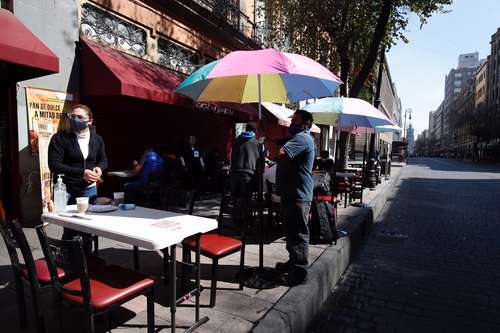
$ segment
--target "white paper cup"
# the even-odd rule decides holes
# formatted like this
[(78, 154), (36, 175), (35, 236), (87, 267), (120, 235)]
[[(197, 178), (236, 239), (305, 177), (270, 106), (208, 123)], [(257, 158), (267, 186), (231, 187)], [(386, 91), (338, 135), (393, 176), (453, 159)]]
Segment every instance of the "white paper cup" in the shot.
[(89, 198), (87, 197), (77, 197), (76, 200), (77, 205), (77, 209), (78, 213), (84, 213), (88, 210), (89, 204)]
[(113, 195), (114, 200), (114, 204), (117, 206), (122, 203), (124, 203), (124, 192), (114, 192)]

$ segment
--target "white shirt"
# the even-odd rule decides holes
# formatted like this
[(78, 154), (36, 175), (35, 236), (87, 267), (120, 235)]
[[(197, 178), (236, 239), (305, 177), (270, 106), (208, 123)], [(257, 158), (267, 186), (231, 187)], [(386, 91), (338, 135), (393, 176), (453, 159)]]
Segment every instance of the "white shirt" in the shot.
[[(87, 129), (81, 132), (75, 132), (80, 149), (83, 156), (83, 160), (85, 161), (88, 156), (89, 151), (90, 131), (88, 128)], [(87, 187), (91, 187), (96, 185), (95, 181), (94, 183), (91, 184)]]

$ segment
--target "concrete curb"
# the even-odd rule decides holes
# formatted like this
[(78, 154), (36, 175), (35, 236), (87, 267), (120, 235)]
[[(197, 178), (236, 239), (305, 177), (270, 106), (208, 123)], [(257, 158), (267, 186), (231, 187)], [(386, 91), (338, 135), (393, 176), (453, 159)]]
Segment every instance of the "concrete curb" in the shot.
[(340, 226), (348, 232), (350, 236), (339, 239), (336, 245), (327, 248), (311, 266), (306, 284), (290, 288), (270, 310), (258, 321), (254, 325), (251, 331), (257, 333), (280, 332), (305, 332), (326, 299), (331, 293), (340, 278), (352, 261), (356, 253), (361, 247), (363, 240), (369, 232), (374, 220), (379, 216), (392, 192), (391, 188), (399, 179), (400, 171), (388, 181), (382, 184), (378, 194), (368, 203), (369, 207), (349, 207), (338, 216)]

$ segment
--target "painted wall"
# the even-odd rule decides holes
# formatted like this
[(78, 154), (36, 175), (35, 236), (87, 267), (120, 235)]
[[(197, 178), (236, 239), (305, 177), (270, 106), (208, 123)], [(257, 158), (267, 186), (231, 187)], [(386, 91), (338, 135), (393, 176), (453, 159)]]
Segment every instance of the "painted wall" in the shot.
[(75, 43), (78, 39), (78, 0), (55, 1), (51, 0), (13, 0), (13, 12), (37, 37), (59, 57), (59, 73), (18, 83), (17, 94), (18, 135), (19, 139), (20, 171), (22, 179), (21, 198), (21, 204), (23, 215), (23, 223), (26, 225), (40, 223), (41, 203), (39, 167), (37, 156), (31, 156), (28, 145), (28, 123), (26, 105), (25, 87), (37, 87), (63, 91), (78, 92), (79, 77), (78, 70), (78, 64), (75, 60)]

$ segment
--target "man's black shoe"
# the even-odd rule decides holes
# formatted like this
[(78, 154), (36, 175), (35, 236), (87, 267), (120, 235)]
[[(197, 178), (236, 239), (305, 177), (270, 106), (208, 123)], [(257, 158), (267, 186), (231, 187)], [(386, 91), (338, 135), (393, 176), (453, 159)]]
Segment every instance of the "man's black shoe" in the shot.
[(276, 263), (275, 268), (278, 272), (282, 273), (283, 272), (287, 272), (291, 269), (292, 265), (291, 265), (290, 261), (286, 261), (288, 262), (280, 262)]

